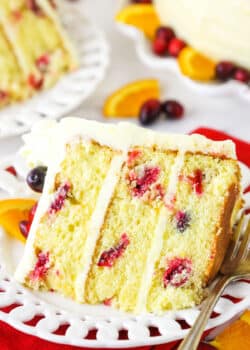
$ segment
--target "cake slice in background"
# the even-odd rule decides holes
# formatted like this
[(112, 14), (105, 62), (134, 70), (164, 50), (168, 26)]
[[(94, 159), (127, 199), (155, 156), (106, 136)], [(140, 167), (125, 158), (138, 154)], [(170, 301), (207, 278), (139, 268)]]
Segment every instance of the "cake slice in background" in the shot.
[(128, 124), (109, 125), (73, 118), (67, 118), (59, 122), (43, 122), (35, 126), (30, 134), (24, 137), (25, 142), (24, 153), (31, 167), (42, 164), (49, 166), (43, 191), (31, 229), (23, 257), (15, 275), (18, 281), (33, 289), (49, 290), (53, 289), (82, 303), (96, 304), (101, 303), (108, 304), (125, 311), (140, 313), (147, 311), (161, 313), (166, 310), (191, 307), (201, 302), (205, 295), (205, 288), (218, 271), (226, 251), (235, 217), (241, 202), (240, 171), (236, 158), (234, 145), (231, 141), (215, 142), (198, 135), (170, 135), (157, 133)]
[(54, 2), (47, 0), (1, 0), (0, 5), (0, 21), (14, 53), (22, 70), (26, 82), (33, 93), (51, 86), (64, 74), (76, 68), (78, 64), (76, 54), (59, 22), (57, 15), (53, 6)]
[(0, 84), (0, 107), (7, 105), (11, 101), (18, 101), (27, 98), (31, 92), (29, 87), (25, 83), (21, 69), (3, 30), (2, 26), (0, 24), (0, 77), (1, 75)]

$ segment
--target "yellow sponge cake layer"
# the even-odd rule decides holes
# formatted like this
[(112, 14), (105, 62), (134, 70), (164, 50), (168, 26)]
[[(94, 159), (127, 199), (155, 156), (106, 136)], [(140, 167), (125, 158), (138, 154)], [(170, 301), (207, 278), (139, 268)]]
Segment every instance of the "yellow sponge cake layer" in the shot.
[(236, 159), (234, 146), (230, 141), (214, 142), (198, 135), (186, 136), (161, 134), (126, 124), (110, 125), (67, 117), (59, 123), (53, 122), (39, 123), (25, 139), (24, 153), (31, 165), (42, 164), (49, 165), (45, 185), (31, 229), (23, 257), (16, 272), (16, 279), (32, 288), (53, 289), (78, 301), (93, 304), (103, 303), (127, 311), (138, 313), (148, 311), (160, 314), (165, 310), (185, 308), (200, 303), (205, 294), (205, 287), (218, 271), (228, 246), (235, 214), (240, 207), (241, 198), (239, 166)]
[(231, 215), (237, 192), (236, 184), (240, 175), (238, 166), (234, 161), (196, 154), (189, 154), (185, 156), (182, 169), (180, 171), (175, 200), (173, 208), (169, 208), (170, 216), (163, 236), (161, 253), (156, 264), (147, 301), (147, 309), (151, 311), (171, 309), (176, 307), (181, 309), (197, 304), (202, 300), (204, 287), (213, 276), (212, 266), (221, 264), (224, 254), (224, 247), (228, 244), (230, 228), (230, 222), (221, 222), (223, 218)]
[[(118, 307), (125, 310), (134, 310), (137, 305), (140, 287), (146, 274), (148, 254), (155, 239), (157, 239), (157, 223), (159, 222), (161, 210), (164, 206), (162, 199), (163, 191), (168, 186), (169, 174), (169, 170), (173, 164), (175, 157), (174, 153), (166, 153), (162, 151), (148, 149), (146, 148), (142, 150), (138, 149), (132, 149), (129, 153), (137, 155), (136, 159), (126, 162), (122, 170), (120, 180), (107, 212), (93, 259), (93, 263), (86, 284), (86, 291), (85, 298), (87, 303), (100, 303), (108, 300)], [(152, 183), (151, 191), (147, 191), (141, 196), (137, 195), (133, 192), (134, 188), (129, 178), (134, 170), (143, 173), (146, 169), (150, 169), (152, 174), (155, 168), (160, 170), (157, 179)], [(102, 253), (117, 245), (121, 238), (125, 233), (129, 240), (127, 248), (122, 257), (115, 260), (111, 268), (104, 264), (104, 266), (98, 266), (98, 262)]]
[(0, 5), (0, 21), (3, 26), (24, 74), (26, 81), (30, 88), (35, 91), (47, 88), (53, 85), (59, 78), (62, 74), (76, 68), (77, 62), (74, 54), (72, 48), (69, 48), (68, 41), (61, 29), (54, 10), (47, 0), (34, 0), (30, 1), (22, 0), (1, 0)]
[(36, 257), (39, 258), (39, 254), (48, 254), (48, 272), (45, 279), (39, 278), (34, 270), (28, 277), (26, 283), (34, 288), (45, 288), (60, 291), (62, 294), (76, 298), (77, 278), (82, 271), (83, 261), (83, 256), (88, 234), (90, 230), (90, 223), (105, 178), (111, 164), (112, 155), (115, 153), (107, 147), (100, 147), (98, 144), (91, 142), (87, 144), (79, 141), (67, 146), (65, 157), (60, 166), (60, 172), (56, 175), (54, 184), (47, 195), (56, 193), (49, 207), (46, 212), (41, 218), (37, 230), (34, 244)]

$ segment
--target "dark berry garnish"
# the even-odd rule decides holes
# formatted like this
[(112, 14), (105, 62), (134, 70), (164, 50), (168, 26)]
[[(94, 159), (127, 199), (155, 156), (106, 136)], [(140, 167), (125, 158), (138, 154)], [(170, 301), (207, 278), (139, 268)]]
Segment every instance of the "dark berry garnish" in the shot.
[(234, 64), (232, 62), (226, 61), (222, 61), (216, 65), (216, 78), (219, 80), (225, 81), (230, 79), (232, 78), (236, 68)]
[(145, 167), (142, 172), (138, 175), (135, 171), (131, 171), (129, 174), (129, 181), (130, 185), (132, 188), (132, 195), (139, 198), (143, 196), (146, 192), (150, 190), (150, 186), (155, 183), (158, 179), (160, 174), (160, 168), (158, 167)]
[(43, 166), (38, 166), (30, 171), (27, 176), (26, 180), (28, 184), (33, 191), (41, 193), (43, 190), (44, 183), (47, 171), (47, 167)]
[(162, 111), (168, 119), (180, 119), (183, 117), (184, 113), (184, 108), (180, 103), (175, 100), (168, 100), (163, 103), (162, 104)]
[(43, 85), (44, 81), (42, 77), (40, 78), (35, 77), (35, 75), (31, 74), (30, 74), (28, 78), (28, 84), (33, 88), (36, 90), (41, 90), (41, 89)]
[(177, 230), (182, 233), (190, 226), (190, 221), (191, 219), (189, 214), (185, 212), (181, 211), (178, 211), (175, 216)]
[(163, 276), (163, 283), (165, 288), (169, 285), (173, 286), (174, 287), (180, 287), (186, 284), (186, 283), (189, 279), (192, 271), (192, 263), (190, 259), (186, 258), (174, 258), (168, 262), (168, 266)]
[(156, 37), (153, 42), (152, 47), (153, 52), (157, 55), (160, 56), (165, 56), (167, 54), (168, 50), (168, 43), (164, 38), (160, 37)]
[(101, 267), (112, 267), (118, 258), (122, 256), (130, 242), (129, 238), (125, 232), (121, 237), (119, 243), (114, 247), (108, 250), (103, 252), (100, 257), (98, 262), (97, 265)]
[(243, 83), (248, 83), (250, 80), (250, 72), (244, 68), (237, 68), (234, 73), (233, 77), (234, 79)]
[(186, 44), (183, 40), (176, 38), (174, 38), (170, 40), (168, 47), (168, 51), (169, 55), (173, 56), (174, 57), (178, 57), (181, 51), (186, 45)]
[(16, 169), (12, 166), (10, 166), (5, 169), (5, 170), (14, 176), (18, 176), (17, 175)]
[(19, 223), (19, 227), (20, 231), (25, 238), (27, 238), (30, 230), (31, 224), (31, 222), (26, 220), (24, 220)]
[(56, 193), (55, 198), (51, 205), (49, 209), (49, 214), (55, 214), (59, 211), (61, 210), (64, 205), (65, 201), (68, 197), (69, 192), (71, 188), (71, 185), (68, 183), (66, 183), (60, 187)]
[(50, 266), (49, 257), (49, 252), (46, 253), (40, 252), (37, 257), (37, 261), (34, 270), (30, 272), (29, 278), (32, 280), (36, 281), (37, 280), (43, 279), (46, 275)]
[(150, 99), (143, 104), (140, 110), (139, 116), (139, 120), (142, 125), (148, 125), (152, 123), (157, 119), (159, 118), (161, 111), (161, 104), (159, 100), (155, 99)]
[(164, 39), (167, 44), (171, 41), (170, 40), (174, 38), (175, 37), (175, 33), (172, 28), (164, 26), (162, 26), (158, 28), (155, 35), (156, 38), (160, 38)]

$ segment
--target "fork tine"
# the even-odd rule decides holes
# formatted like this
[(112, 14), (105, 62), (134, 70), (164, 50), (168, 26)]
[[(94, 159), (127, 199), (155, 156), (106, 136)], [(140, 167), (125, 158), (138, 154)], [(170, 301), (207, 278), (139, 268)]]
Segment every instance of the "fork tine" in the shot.
[(236, 263), (240, 263), (239, 262), (244, 260), (246, 257), (248, 253), (248, 249), (250, 241), (250, 223), (249, 219), (247, 219), (243, 221), (245, 221), (245, 225), (243, 225), (243, 238), (240, 244), (240, 247), (238, 251), (236, 259)]
[(242, 229), (244, 221), (244, 214), (243, 211), (237, 223), (236, 227), (234, 227), (233, 231), (233, 235), (229, 246), (227, 250), (226, 258), (232, 260), (235, 258), (237, 251), (238, 247), (238, 243), (242, 233)]
[(250, 218), (248, 218), (248, 220), (245, 232), (244, 234), (248, 237), (247, 242), (246, 240), (245, 250), (242, 256), (242, 259), (243, 261), (247, 259), (249, 254), (250, 254)]

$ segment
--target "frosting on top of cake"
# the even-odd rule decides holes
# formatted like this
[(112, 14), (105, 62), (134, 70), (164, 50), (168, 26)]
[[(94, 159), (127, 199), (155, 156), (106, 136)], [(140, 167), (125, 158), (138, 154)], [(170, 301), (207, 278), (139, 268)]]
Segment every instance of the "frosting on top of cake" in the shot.
[(240, 65), (250, 68), (250, 45), (249, 41), (250, 33), (250, 1), (248, 0), (162, 0), (154, 0), (157, 11), (163, 24), (171, 26), (176, 31), (177, 35), (185, 40), (192, 46), (206, 55), (216, 60), (231, 60)]
[(235, 159), (236, 155), (235, 146), (233, 142), (229, 140), (223, 141), (213, 141), (201, 135), (195, 134), (191, 135), (171, 134), (155, 132), (151, 130), (136, 126), (130, 123), (108, 124), (72, 117), (67, 117), (58, 122), (52, 120), (39, 122), (33, 127), (31, 133), (24, 135), (23, 139), (25, 144), (22, 150), (22, 152), (31, 166), (42, 164), (49, 165), (54, 163), (55, 159), (62, 158), (58, 156), (63, 152), (65, 144), (79, 138), (87, 140), (91, 139), (99, 143), (121, 151), (127, 150), (138, 145), (151, 146), (155, 146), (164, 149), (188, 152), (197, 152)]

